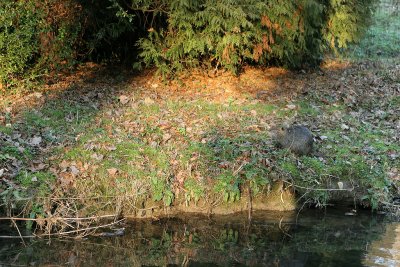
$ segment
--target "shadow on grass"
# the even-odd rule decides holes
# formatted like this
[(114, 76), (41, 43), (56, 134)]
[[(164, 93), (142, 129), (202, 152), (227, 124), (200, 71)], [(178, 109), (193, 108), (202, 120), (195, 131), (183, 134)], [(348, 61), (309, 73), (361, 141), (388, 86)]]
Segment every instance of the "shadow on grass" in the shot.
[[(254, 193), (266, 191), (274, 177), (271, 173), (284, 173), (286, 177), (304, 180), (303, 187), (312, 189), (321, 186), (320, 177), (328, 178), (336, 187), (343, 177), (338, 177), (338, 166), (347, 172), (342, 176), (361, 178), (363, 189), (359, 197), (375, 202), (387, 199), (385, 191), (389, 186), (380, 166), (369, 178), (368, 161), (375, 162), (377, 155), (386, 162), (391, 149), (375, 141), (379, 137), (390, 138), (390, 132), (360, 137), (359, 130), (367, 130), (377, 122), (373, 119), (365, 126), (368, 117), (362, 117), (364, 125), (360, 124), (362, 114), (358, 109), (358, 105), (365, 107), (371, 104), (384, 90), (374, 85), (377, 74), (366, 76), (372, 83), (366, 83), (363, 73), (371, 73), (370, 65), (333, 64), (321, 70), (304, 73), (250, 71), (239, 77), (221, 77), (207, 80), (204, 90), (189, 84), (189, 90), (177, 89), (145, 76), (131, 80), (131, 76), (116, 69), (101, 69), (92, 73), (78, 72), (66, 82), (54, 84), (62, 88), (38, 96), (40, 103), (22, 112), (12, 131), (3, 134), (6, 147), (10, 147), (2, 161), (3, 167), (7, 167), (2, 184), (3, 209), (11, 216), (23, 211), (31, 217), (77, 217), (104, 214), (152, 216), (154, 210), (164, 211), (173, 204), (204, 205), (206, 211), (216, 203), (235, 202), (244, 194), (244, 188), (249, 185)], [(284, 151), (275, 151), (269, 135), (271, 125), (278, 125), (283, 121), (304, 124), (329, 139), (319, 143), (327, 156), (298, 159)], [(389, 99), (384, 106), (371, 106), (372, 114), (375, 108), (390, 110), (393, 101)], [(327, 195), (319, 193), (313, 196), (317, 203), (327, 201)], [(376, 149), (375, 153), (365, 154), (365, 140)], [(392, 81), (385, 90), (396, 90), (390, 86), (394, 81), (388, 76), (382, 83)], [(359, 84), (371, 84), (369, 92)], [(379, 190), (365, 193), (371, 186)], [(261, 91), (268, 91), (261, 97), (257, 93)], [(357, 100), (356, 95), (366, 95)], [(353, 160), (361, 163), (352, 165)], [(358, 131), (351, 132), (350, 127)]]
[[(12, 126), (0, 128), (1, 143), (0, 152), (1, 152), (0, 165), (3, 177), (0, 189), (2, 210), (10, 216), (24, 212), (31, 212), (31, 217), (40, 214), (45, 214), (42, 198), (49, 197), (60, 184), (60, 173), (66, 171), (71, 172), (71, 166), (59, 166), (64, 154), (69, 147), (73, 147), (79, 139), (83, 135), (101, 119), (103, 113), (106, 109), (113, 113), (119, 106), (119, 96), (129, 89), (129, 80), (133, 76), (121, 68), (105, 68), (94, 66), (89, 66), (77, 71), (63, 80), (48, 86), (43, 90), (37, 90), (43, 93), (36, 93), (25, 96), (14, 103), (13, 109), (18, 115), (12, 120), (10, 111), (4, 114), (10, 117), (8, 122), (12, 122)], [(46, 210), (48, 214), (54, 205), (51, 205)], [(63, 181), (69, 183), (73, 181)]]

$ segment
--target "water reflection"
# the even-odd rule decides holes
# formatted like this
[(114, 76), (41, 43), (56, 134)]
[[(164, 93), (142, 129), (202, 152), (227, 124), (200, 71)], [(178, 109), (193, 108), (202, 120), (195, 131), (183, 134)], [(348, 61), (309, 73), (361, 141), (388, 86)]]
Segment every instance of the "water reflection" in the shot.
[(19, 240), (10, 240), (0, 239), (0, 264), (7, 264), (37, 266), (49, 265), (92, 266), (286, 266), (290, 267), (317, 266), (399, 266), (400, 224), (386, 222), (384, 217), (372, 215), (368, 212), (352, 216), (344, 216), (344, 212), (339, 210), (322, 211), (310, 210), (301, 214), (296, 222), (296, 213), (278, 213), (256, 212), (250, 225), (247, 220), (247, 214), (232, 215), (209, 219), (202, 216), (189, 215), (155, 221), (136, 221), (126, 222), (125, 236), (115, 237), (90, 238), (83, 240), (34, 240), (29, 243), (28, 247), (24, 247)]
[(368, 248), (368, 252), (363, 262), (367, 266), (386, 266), (395, 267), (400, 266), (400, 223), (390, 223), (386, 225), (385, 233), (376, 240), (372, 241)]

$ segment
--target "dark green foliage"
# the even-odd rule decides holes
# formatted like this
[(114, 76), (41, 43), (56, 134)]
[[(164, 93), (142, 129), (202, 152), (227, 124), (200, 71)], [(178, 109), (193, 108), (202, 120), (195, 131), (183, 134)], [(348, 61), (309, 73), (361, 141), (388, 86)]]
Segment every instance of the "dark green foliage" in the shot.
[(47, 70), (54, 69), (72, 62), (75, 57), (76, 52), (75, 45), (80, 29), (74, 3), (73, 1), (66, 1), (52, 0), (45, 3), (27, 0), (21, 1), (6, 0), (0, 2), (0, 82), (10, 82), (14, 79), (27, 74), (35, 75), (40, 74)]
[(82, 59), (88, 59), (98, 61), (106, 61), (111, 62), (125, 60), (132, 60), (132, 56), (135, 43), (138, 38), (135, 33), (137, 22), (134, 20), (135, 16), (123, 9), (118, 0), (76, 0), (82, 8), (81, 15), (82, 34), (80, 50), (82, 55)]
[(325, 51), (344, 47), (349, 43), (358, 41), (369, 22), (376, 0), (362, 1), (319, 0), (285, 1), (276, 0), (264, 1), (242, 1), (225, 0), (219, 1), (200, 0), (182, 1), (158, 2), (168, 20), (166, 25), (151, 25), (148, 36), (138, 41), (142, 51), (141, 56), (147, 65), (153, 64), (157, 66), (160, 72), (164, 74), (171, 74), (182, 71), (188, 67), (226, 68), (236, 74), (244, 63), (254, 63), (264, 65), (277, 63), (284, 66), (297, 68), (307, 66), (314, 66), (320, 62)]
[(163, 75), (169, 75), (194, 67), (199, 67), (209, 70), (227, 69), (234, 73), (238, 73), (244, 64), (253, 64), (266, 65), (275, 64), (295, 68), (317, 65), (321, 61), (324, 52), (331, 48), (335, 50), (358, 40), (368, 24), (376, 0), (299, 0), (282, 1), (278, 0), (261, 1), (253, 0), (180, 0), (164, 1), (133, 0), (126, 2), (119, 0), (50, 0), (45, 2), (30, 0), (17, 1), (6, 0), (0, 2), (0, 81), (7, 84), (14, 79), (30, 74), (35, 75), (72, 65), (78, 60), (117, 61), (125, 60), (132, 64), (139, 54), (145, 65), (155, 65)]
[[(90, 0), (50, 0), (45, 2), (30, 0), (17, 1), (11, 0), (0, 1), (0, 83), (8, 86), (20, 78), (31, 78), (52, 71), (72, 66), (77, 60), (94, 59), (114, 59), (130, 52), (137, 38), (133, 34), (134, 24), (132, 20), (133, 16), (121, 9), (117, 1), (111, 0), (94, 1)], [(131, 34), (124, 40), (120, 40), (122, 36), (128, 32)], [(128, 51), (127, 44), (130, 40), (131, 46)]]
[(43, 19), (43, 15), (36, 11), (34, 6), (34, 2), (28, 3), (23, 3), (23, 1), (6, 1), (8, 0), (0, 2), (0, 82), (13, 75), (20, 73), (25, 69), (35, 53), (38, 51), (38, 40), (36, 30), (36, 25)]

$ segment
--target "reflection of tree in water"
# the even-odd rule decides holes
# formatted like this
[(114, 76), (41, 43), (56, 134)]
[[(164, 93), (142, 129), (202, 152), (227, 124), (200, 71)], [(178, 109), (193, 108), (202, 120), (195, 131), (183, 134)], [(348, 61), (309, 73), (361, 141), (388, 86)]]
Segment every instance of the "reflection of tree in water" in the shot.
[(15, 264), (63, 264), (68, 263), (73, 265), (90, 266), (116, 265), (129, 266), (152, 265), (160, 266), (168, 264), (190, 266), (209, 264), (224, 266), (241, 265), (258, 266), (339, 266), (346, 263), (346, 266), (361, 266), (361, 260), (366, 248), (366, 244), (377, 238), (384, 230), (384, 224), (378, 222), (377, 218), (371, 216), (343, 217), (325, 215), (320, 212), (312, 215), (301, 215), (297, 225), (294, 218), (289, 217), (282, 220), (276, 218), (272, 220), (264, 213), (254, 214), (252, 224), (248, 223), (246, 215), (240, 216), (227, 216), (212, 220), (202, 217), (193, 216), (179, 219), (165, 219), (154, 222), (146, 221), (128, 222), (125, 236), (113, 238), (92, 238), (84, 240), (53, 240), (47, 245), (45, 241), (33, 242), (30, 247), (24, 248), (17, 243), (1, 243), (0, 257), (4, 263), (14, 261)]

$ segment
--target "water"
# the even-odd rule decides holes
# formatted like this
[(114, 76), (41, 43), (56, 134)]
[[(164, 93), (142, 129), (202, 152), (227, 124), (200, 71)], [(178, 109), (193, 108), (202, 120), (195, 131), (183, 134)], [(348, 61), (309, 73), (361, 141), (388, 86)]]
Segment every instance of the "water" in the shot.
[[(79, 240), (70, 239), (26, 240), (28, 247), (24, 247), (20, 240), (0, 239), (0, 266), (206, 266), (283, 266), (291, 267), (314, 266), (324, 267), (337, 266), (400, 266), (400, 223), (392, 222), (380, 215), (374, 215), (369, 212), (360, 212), (355, 216), (345, 216), (345, 211), (331, 209), (327, 211), (315, 210), (304, 211), (297, 217), (297, 213), (255, 212), (250, 225), (245, 214), (241, 214), (209, 218), (197, 215), (183, 215), (176, 218), (164, 219), (156, 221), (130, 221), (119, 227), (125, 227), (124, 236), (102, 237), (92, 237)], [(3, 225), (0, 229), (3, 235), (7, 229)]]

